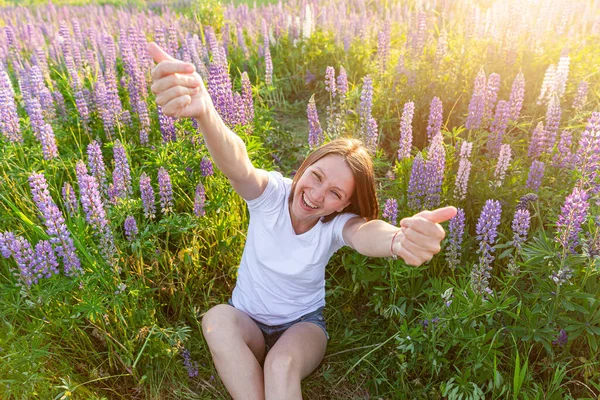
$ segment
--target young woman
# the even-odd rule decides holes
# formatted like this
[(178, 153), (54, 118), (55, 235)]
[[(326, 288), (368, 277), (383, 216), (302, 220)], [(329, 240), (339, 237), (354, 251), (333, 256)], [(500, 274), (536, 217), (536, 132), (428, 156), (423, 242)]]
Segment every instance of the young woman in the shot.
[(233, 188), (247, 203), (250, 213), (248, 232), (235, 288), (229, 303), (214, 306), (203, 316), (202, 327), (218, 373), (234, 399), (301, 399), (301, 381), (319, 365), (325, 353), (328, 337), (322, 311), (325, 304), (324, 268), (335, 251), (346, 245), (369, 257), (401, 257), (410, 265), (417, 266), (428, 261), (438, 252), (445, 233), (439, 223), (448, 220), (456, 214), (454, 206), (422, 212), (401, 221), (400, 228), (379, 220), (372, 161), (366, 149), (356, 139), (339, 139), (322, 146), (309, 155), (292, 180), (254, 167), (249, 158), (243, 141), (223, 123), (192, 64), (173, 59), (153, 42), (147, 48), (158, 65), (152, 70), (152, 90), (156, 95), (156, 102), (168, 116), (196, 118), (214, 163), (228, 178)]

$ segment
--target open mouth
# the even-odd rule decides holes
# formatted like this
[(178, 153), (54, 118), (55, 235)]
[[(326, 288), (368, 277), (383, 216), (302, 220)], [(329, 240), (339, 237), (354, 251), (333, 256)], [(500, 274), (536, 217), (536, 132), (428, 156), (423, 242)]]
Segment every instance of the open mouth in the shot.
[(306, 197), (304, 192), (302, 192), (302, 196), (301, 197), (303, 205), (308, 208), (313, 209), (313, 210), (319, 208), (307, 199), (309, 198)]

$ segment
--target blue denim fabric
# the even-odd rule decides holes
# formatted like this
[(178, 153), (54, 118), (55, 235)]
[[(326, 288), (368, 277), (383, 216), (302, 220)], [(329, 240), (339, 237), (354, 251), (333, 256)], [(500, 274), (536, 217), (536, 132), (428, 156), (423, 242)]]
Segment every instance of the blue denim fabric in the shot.
[[(262, 331), (266, 346), (267, 353), (275, 344), (285, 331), (293, 325), (300, 322), (310, 322), (320, 327), (325, 333), (327, 339), (330, 339), (326, 329), (326, 323), (323, 314), (324, 307), (320, 307), (319, 309), (304, 315), (293, 321), (280, 325), (270, 326), (258, 321), (251, 317), (260, 329)], [(228, 304), (234, 307), (231, 299), (229, 299)]]

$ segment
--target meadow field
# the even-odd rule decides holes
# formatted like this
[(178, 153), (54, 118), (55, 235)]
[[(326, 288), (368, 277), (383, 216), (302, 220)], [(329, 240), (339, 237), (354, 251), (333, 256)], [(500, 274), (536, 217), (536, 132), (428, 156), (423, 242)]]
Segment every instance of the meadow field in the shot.
[(245, 142), (254, 166), (292, 176), (311, 149), (338, 136), (362, 139), (374, 158), (381, 218), (393, 224), (420, 211), (453, 204), (459, 214), (446, 224), (442, 251), (426, 264), (413, 268), (400, 259), (366, 257), (345, 246), (334, 255), (326, 270), (328, 349), (320, 366), (302, 382), (305, 399), (600, 399), (600, 5), (600, 0), (396, 0), (180, 1), (169, 2), (3, 1), (0, 12), (0, 399), (228, 399), (228, 395), (215, 370), (200, 326), (203, 313), (231, 297), (248, 227), (248, 207), (213, 163), (195, 119), (169, 117), (156, 105), (150, 73), (155, 64), (145, 48), (153, 40), (175, 58), (194, 64), (225, 123)]

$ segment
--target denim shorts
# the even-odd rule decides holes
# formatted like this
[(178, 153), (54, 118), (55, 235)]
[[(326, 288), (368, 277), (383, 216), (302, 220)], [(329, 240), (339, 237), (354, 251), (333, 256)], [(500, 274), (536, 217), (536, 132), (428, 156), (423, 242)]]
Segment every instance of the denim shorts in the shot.
[[(272, 348), (285, 331), (293, 325), (300, 322), (310, 322), (320, 327), (325, 333), (327, 339), (330, 339), (326, 329), (326, 323), (323, 314), (324, 307), (322, 307), (312, 312), (308, 313), (293, 321), (284, 324), (271, 326), (272, 325), (267, 325), (250, 317), (257, 325), (260, 329), (262, 331), (265, 342), (267, 353)], [(231, 299), (229, 299), (228, 304), (235, 308)]]

